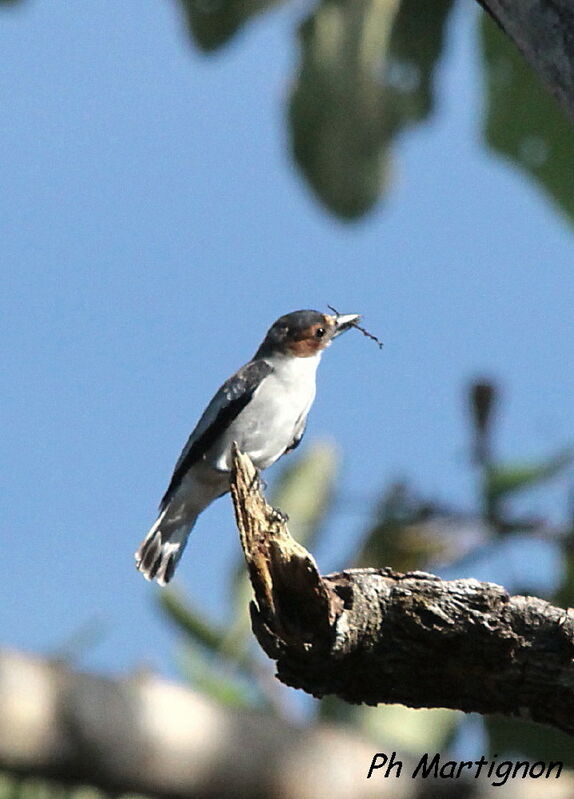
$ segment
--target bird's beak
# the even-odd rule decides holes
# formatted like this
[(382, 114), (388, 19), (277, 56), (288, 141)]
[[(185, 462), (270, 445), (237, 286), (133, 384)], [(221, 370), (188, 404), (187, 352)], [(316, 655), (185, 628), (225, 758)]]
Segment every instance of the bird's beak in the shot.
[(335, 330), (332, 336), (333, 339), (342, 333), (351, 328), (354, 324), (360, 320), (360, 314), (339, 314), (331, 318), (335, 325)]

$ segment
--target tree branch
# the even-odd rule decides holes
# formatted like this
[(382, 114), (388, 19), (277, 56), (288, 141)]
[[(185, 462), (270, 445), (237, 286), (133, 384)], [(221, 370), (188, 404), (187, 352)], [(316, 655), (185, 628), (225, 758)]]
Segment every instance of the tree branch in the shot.
[[(365, 799), (397, 796), (394, 783), (365, 779), (375, 750), (374, 745), (354, 731), (323, 723), (302, 729), (270, 715), (242, 709), (226, 707), (185, 687), (147, 674), (134, 675), (126, 679), (113, 679), (76, 671), (65, 664), (7, 650), (0, 650), (0, 770), (19, 776), (49, 778), (65, 784), (88, 784), (112, 794), (143, 794), (161, 799), (235, 799), (239, 797), (295, 799), (304, 796), (335, 796), (339, 799)], [(414, 795), (416, 785), (404, 794)]]
[(478, 0), (479, 4), (487, 11), (514, 42), (528, 61), (574, 121), (574, 6), (570, 0), (489, 0)]
[(483, 713), (500, 713), (550, 724), (566, 732), (574, 734), (574, 613), (557, 608), (536, 597), (511, 596), (500, 586), (471, 579), (446, 581), (422, 572), (400, 574), (387, 569), (356, 569), (321, 577), (312, 556), (290, 536), (283, 518), (263, 500), (256, 471), (247, 455), (235, 452), (232, 494), (242, 544), (255, 594), (251, 609), (253, 630), (264, 651), (276, 661), (279, 680), (319, 697), (332, 693), (351, 703), (399, 703), (412, 707), (444, 707)]

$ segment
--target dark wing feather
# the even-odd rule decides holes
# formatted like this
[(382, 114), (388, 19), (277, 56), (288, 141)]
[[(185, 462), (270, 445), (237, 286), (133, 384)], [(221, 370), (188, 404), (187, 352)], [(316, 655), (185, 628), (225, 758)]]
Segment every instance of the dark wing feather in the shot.
[(306, 424), (304, 424), (300, 430), (294, 437), (290, 444), (285, 450), (284, 454), (285, 454), (294, 450), (298, 447), (302, 440), (305, 433), (306, 428)]
[(178, 489), (186, 473), (208, 451), (222, 431), (226, 429), (248, 403), (262, 380), (274, 370), (266, 360), (258, 359), (249, 362), (223, 384), (210, 402), (190, 436), (177, 462), (168, 488), (160, 504), (160, 511), (163, 511)]

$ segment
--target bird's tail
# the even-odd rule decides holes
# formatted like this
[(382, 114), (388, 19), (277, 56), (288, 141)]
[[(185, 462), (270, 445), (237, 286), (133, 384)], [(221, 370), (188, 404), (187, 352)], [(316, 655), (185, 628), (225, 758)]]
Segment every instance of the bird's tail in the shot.
[(166, 510), (159, 517), (146, 536), (135, 554), (136, 566), (146, 579), (151, 580), (155, 579), (160, 585), (165, 586), (171, 579), (185, 548), (188, 537), (195, 523), (197, 516), (182, 524), (176, 525), (166, 519)]

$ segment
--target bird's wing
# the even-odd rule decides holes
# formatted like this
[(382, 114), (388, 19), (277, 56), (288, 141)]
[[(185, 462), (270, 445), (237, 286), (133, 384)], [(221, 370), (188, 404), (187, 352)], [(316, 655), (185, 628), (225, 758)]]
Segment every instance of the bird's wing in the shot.
[(305, 417), (296, 429), (295, 434), (291, 443), (285, 450), (283, 454), (285, 454), (294, 450), (298, 447), (302, 440), (305, 433), (306, 427), (306, 415)]
[(160, 504), (160, 511), (163, 511), (179, 487), (186, 473), (207, 451), (219, 436), (231, 423), (248, 403), (262, 380), (273, 371), (273, 367), (262, 358), (248, 362), (221, 386), (205, 410), (187, 442), (177, 462), (168, 488)]

